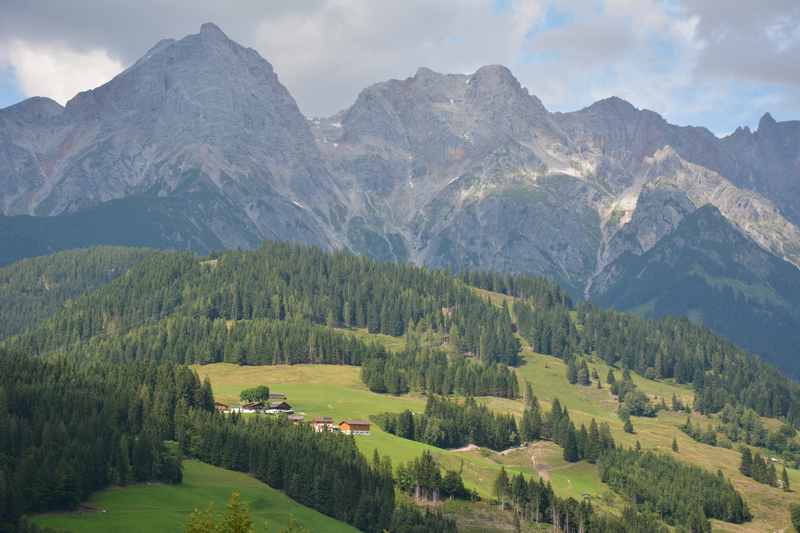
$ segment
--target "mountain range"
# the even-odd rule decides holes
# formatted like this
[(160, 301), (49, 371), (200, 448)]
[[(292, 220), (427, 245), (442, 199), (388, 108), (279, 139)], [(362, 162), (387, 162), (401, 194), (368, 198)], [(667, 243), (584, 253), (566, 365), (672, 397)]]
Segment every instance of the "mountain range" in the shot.
[(269, 63), (253, 50), (233, 42), (214, 24), (206, 23), (194, 36), (160, 41), (138, 61), (103, 86), (78, 94), (64, 106), (46, 98), (34, 97), (0, 111), (0, 262), (94, 244), (121, 244), (209, 251), (222, 248), (250, 248), (265, 240), (287, 240), (438, 268), (538, 274), (555, 279), (577, 297), (651, 316), (678, 314), (700, 321), (793, 374), (800, 375), (800, 360), (794, 354), (800, 331), (800, 121), (777, 122), (766, 113), (755, 131), (743, 127), (721, 139), (705, 128), (673, 126), (656, 113), (612, 97), (571, 113), (551, 112), (503, 66), (485, 66), (470, 74), (441, 74), (422, 67), (411, 78), (381, 82), (362, 90), (352, 106), (329, 118), (306, 118)]

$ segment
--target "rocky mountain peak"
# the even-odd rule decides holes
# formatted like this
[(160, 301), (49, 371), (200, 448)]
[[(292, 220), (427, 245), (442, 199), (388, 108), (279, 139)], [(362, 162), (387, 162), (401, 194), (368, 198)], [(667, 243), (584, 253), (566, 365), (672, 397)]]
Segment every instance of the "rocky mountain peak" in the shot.
[(37, 123), (46, 121), (61, 114), (65, 108), (50, 98), (34, 96), (16, 104), (0, 110), (0, 116), (5, 117), (23, 123)]
[(633, 104), (617, 96), (612, 96), (596, 102), (587, 107), (586, 110), (594, 112), (606, 114), (627, 115), (629, 116), (639, 111)]
[(758, 129), (763, 130), (768, 129), (777, 124), (775, 120), (769, 112), (766, 112), (761, 118), (759, 122)]
[(211, 22), (206, 22), (201, 25), (200, 30), (200, 35), (208, 39), (214, 39), (229, 40), (226, 34), (215, 24)]

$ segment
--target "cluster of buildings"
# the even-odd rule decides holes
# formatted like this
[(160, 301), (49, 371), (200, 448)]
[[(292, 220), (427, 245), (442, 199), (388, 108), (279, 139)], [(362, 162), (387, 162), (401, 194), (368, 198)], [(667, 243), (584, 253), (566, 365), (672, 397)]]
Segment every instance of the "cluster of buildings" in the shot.
[[(269, 401), (261, 401), (249, 402), (237, 407), (232, 407), (220, 402), (215, 403), (217, 411), (225, 413), (260, 414), (287, 415), (288, 420), (294, 424), (301, 424), (305, 422), (305, 417), (300, 414), (295, 414), (293, 408), (288, 402), (285, 394), (271, 392)], [(362, 419), (344, 419), (337, 424), (330, 416), (315, 417), (310, 423), (315, 432), (338, 432), (349, 435), (370, 435), (370, 422)]]

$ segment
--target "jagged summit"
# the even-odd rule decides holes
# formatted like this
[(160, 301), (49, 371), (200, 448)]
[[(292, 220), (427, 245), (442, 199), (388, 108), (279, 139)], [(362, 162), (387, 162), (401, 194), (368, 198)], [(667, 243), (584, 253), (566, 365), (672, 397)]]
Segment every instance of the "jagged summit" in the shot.
[(215, 24), (212, 22), (206, 22), (201, 25), (200, 30), (200, 34), (206, 36), (213, 38), (228, 39), (227, 35)]
[(760, 130), (768, 128), (773, 126), (777, 123), (770, 113), (766, 112), (759, 121), (758, 129)]
[(616, 96), (612, 96), (597, 101), (584, 109), (590, 111), (622, 113), (630, 114), (640, 110), (625, 99)]

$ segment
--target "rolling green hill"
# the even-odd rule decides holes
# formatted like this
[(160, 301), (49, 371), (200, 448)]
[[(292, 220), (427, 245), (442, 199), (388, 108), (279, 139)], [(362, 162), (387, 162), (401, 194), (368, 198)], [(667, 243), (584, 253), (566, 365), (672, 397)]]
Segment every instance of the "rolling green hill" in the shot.
[[(356, 533), (357, 529), (296, 503), (281, 492), (245, 474), (216, 467), (198, 461), (190, 460), (184, 462), (184, 479), (180, 485), (152, 484), (135, 485), (123, 488), (112, 488), (96, 493), (84, 504), (79, 512), (65, 513), (52, 513), (35, 517), (34, 522), (41, 526), (66, 529), (74, 533), (105, 533), (111, 531), (122, 533), (137, 533), (145, 531), (181, 532), (190, 513), (196, 509), (205, 510), (212, 502), (216, 512), (223, 511), (232, 492), (239, 491), (243, 502), (249, 505), (254, 523), (258, 525), (260, 532), (276, 533), (285, 528), (291, 517), (313, 532)], [(268, 528), (261, 527), (266, 523)]]

